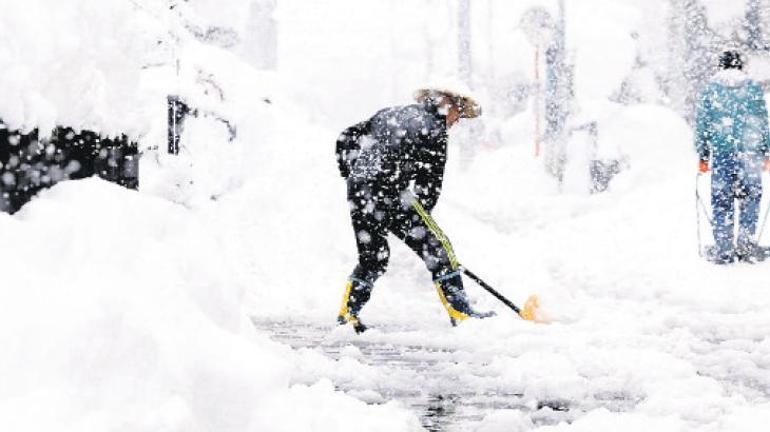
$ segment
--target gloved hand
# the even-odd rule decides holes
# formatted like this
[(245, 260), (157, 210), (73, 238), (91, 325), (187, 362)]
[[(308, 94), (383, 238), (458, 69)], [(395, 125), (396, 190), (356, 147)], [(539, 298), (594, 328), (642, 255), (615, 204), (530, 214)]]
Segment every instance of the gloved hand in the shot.
[[(709, 162), (706, 160), (700, 160), (699, 165), (699, 172), (702, 173), (707, 173), (709, 170)], [(765, 166), (766, 168), (768, 167), (767, 162)]]

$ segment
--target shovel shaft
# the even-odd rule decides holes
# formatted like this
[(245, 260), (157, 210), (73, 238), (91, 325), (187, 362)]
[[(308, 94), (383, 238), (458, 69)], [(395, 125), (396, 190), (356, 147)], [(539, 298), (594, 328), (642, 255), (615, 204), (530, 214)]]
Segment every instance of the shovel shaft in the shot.
[(473, 280), (483, 288), (491, 294), (518, 314), (521, 312), (520, 308), (497, 291), (486, 283), (481, 279), (465, 267), (461, 267), (463, 273)]

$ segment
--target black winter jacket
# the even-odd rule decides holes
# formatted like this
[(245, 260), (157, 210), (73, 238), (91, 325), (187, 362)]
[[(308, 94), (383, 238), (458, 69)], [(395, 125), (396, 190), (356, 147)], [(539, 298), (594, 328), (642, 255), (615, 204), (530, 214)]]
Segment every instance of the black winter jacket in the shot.
[(387, 108), (380, 111), (368, 120), (350, 127), (341, 134), (336, 143), (337, 160), (341, 175), (347, 179), (349, 186), (364, 185), (383, 196), (397, 201), (405, 191), (411, 190), (429, 212), (434, 207), (441, 191), (447, 151), (447, 133), (446, 118), (434, 104), (427, 103)]

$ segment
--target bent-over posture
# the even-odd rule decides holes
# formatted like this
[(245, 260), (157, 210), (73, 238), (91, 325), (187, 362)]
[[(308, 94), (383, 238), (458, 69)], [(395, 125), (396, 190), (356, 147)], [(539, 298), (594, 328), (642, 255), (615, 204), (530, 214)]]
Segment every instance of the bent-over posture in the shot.
[(421, 258), (432, 275), (440, 299), (447, 311), (453, 325), (469, 317), (484, 317), (489, 315), (476, 312), (469, 306), (463, 286), (458, 262), (449, 240), (429, 215), (440, 196), (447, 155), (447, 130), (461, 118), (471, 118), (480, 115), (480, 107), (470, 98), (445, 90), (426, 89), (416, 92), (416, 104), (383, 109), (369, 119), (345, 130), (337, 140), (336, 151), (340, 173), (347, 181), (347, 194), (358, 253), (358, 262), (347, 282), (338, 319), (339, 324), (352, 323), (357, 333), (366, 330), (359, 317), (361, 309), (369, 299), (374, 283), (386, 270), (390, 253), (387, 238), (389, 231), (403, 241)]

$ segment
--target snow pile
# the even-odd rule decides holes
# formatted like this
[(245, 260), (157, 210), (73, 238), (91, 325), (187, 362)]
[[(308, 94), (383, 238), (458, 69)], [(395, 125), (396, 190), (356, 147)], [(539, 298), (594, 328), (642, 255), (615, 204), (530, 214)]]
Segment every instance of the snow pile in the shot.
[(130, 2), (118, 0), (91, 1), (75, 0), (56, 1), (34, 0), (21, 2), (10, 0), (3, 0), (0, 5), (3, 12), (0, 18), (0, 91), (4, 95), (0, 104), (0, 117), (7, 123), (15, 127), (50, 129), (59, 124), (80, 128), (91, 128), (111, 135), (125, 133), (136, 136), (146, 132), (152, 119), (148, 117), (147, 107), (153, 96), (140, 90), (142, 68), (151, 59), (147, 56), (154, 52), (158, 41), (165, 38), (163, 22), (157, 19), (150, 19)]
[[(60, 1), (34, 0), (25, 1), (1, 0), (0, 6), (4, 13), (0, 17), (0, 91), (4, 96), (0, 104), (0, 118), (14, 127), (50, 129), (56, 124), (95, 130), (107, 135), (126, 133), (133, 138), (144, 137), (165, 123), (165, 96), (175, 88), (175, 62), (189, 47), (199, 47), (204, 42), (237, 44), (240, 40), (237, 33), (244, 29), (250, 2), (246, 0), (231, 1), (226, 8), (211, 0), (181, 2), (171, 11), (168, 3), (148, 0), (64, 0)], [(209, 61), (221, 62), (210, 56)]]
[[(3, 234), (3, 288), (0, 292), (0, 342), (6, 354), (0, 358), (0, 430), (71, 430), (194, 431), (299, 430), (339, 430), (339, 408), (345, 413), (345, 419), (364, 426), (365, 430), (414, 430), (415, 419), (396, 406), (370, 407), (333, 391), (330, 385), (288, 388), (294, 360), (289, 350), (256, 335), (242, 310), (243, 281), (234, 278), (228, 248), (210, 224), (185, 209), (162, 200), (138, 194), (95, 179), (61, 183), (28, 205), (15, 217), (0, 214), (0, 230)], [(279, 414), (292, 409), (290, 425), (281, 430)]]
[(201, 207), (243, 186), (244, 181), (260, 170), (264, 160), (260, 154), (264, 148), (277, 140), (276, 125), (281, 123), (281, 118), (292, 118), (294, 109), (273, 95), (279, 91), (272, 87), (274, 77), (265, 73), (259, 73), (239, 59), (233, 53), (198, 43), (190, 43), (182, 53), (182, 72), (175, 84), (175, 91), (196, 114), (187, 116), (182, 124), (179, 155), (166, 154), (165, 95), (156, 118), (163, 120), (145, 140), (149, 144), (154, 143), (159, 147), (148, 151), (142, 161), (142, 190), (191, 207)]
[(575, 96), (579, 102), (592, 102), (597, 99), (606, 99), (618, 90), (621, 82), (630, 72), (636, 59), (636, 44), (631, 35), (631, 31), (641, 19), (641, 13), (633, 6), (614, 1), (598, 0), (585, 1), (577, 2), (566, 2), (565, 6), (569, 24), (566, 31), (566, 38), (572, 61), (575, 63)]

